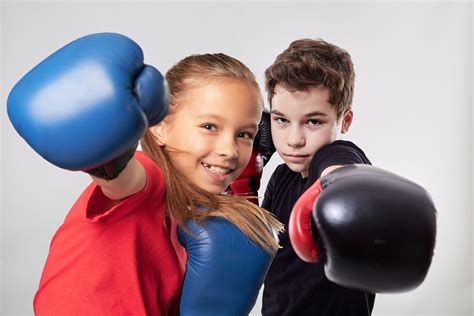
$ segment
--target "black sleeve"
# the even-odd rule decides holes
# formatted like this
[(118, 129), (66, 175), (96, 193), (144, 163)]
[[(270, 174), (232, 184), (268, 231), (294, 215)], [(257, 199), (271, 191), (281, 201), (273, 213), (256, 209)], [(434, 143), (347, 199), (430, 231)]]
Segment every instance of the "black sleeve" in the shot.
[(274, 185), (277, 180), (275, 179), (279, 176), (277, 176), (282, 166), (283, 165), (279, 165), (275, 170), (271, 176), (269, 180), (264, 194), (264, 198), (262, 202), (261, 207), (272, 213), (273, 213), (272, 209), (273, 197), (272, 199), (274, 189)]
[(316, 153), (311, 162), (309, 170), (309, 176), (312, 182), (313, 182), (320, 178), (322, 172), (328, 167), (335, 165), (362, 164), (371, 164), (371, 163), (362, 150), (352, 142), (348, 141), (337, 140), (332, 143), (322, 147)]

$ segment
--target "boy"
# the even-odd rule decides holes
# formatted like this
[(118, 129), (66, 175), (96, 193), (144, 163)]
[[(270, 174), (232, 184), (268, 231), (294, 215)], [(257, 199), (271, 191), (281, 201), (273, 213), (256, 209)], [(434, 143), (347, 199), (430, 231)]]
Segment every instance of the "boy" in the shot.
[[(262, 204), (262, 207), (275, 214), (278, 219), (288, 227), (289, 216), (294, 204), (304, 191), (318, 179), (338, 167), (349, 164), (371, 164), (361, 149), (351, 142), (338, 140), (340, 134), (348, 132), (353, 116), (351, 107), (354, 85), (354, 71), (350, 55), (343, 49), (322, 40), (303, 39), (292, 42), (289, 47), (278, 56), (275, 61), (265, 72), (265, 83), (271, 111), (271, 131), (275, 148), (285, 163), (277, 167), (268, 184)], [(266, 278), (264, 287), (262, 312), (263, 316), (336, 315), (371, 315), (376, 295), (342, 287), (331, 282), (325, 277), (323, 263), (309, 264), (301, 260), (292, 249), (287, 230), (280, 237), (281, 246), (271, 266)]]

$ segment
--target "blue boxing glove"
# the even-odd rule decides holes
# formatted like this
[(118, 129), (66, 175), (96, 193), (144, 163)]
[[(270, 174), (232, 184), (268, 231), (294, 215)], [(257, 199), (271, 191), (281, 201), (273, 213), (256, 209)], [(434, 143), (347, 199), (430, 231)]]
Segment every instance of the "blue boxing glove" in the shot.
[(201, 225), (189, 219), (186, 223), (187, 233), (182, 228), (178, 228), (178, 237), (180, 242), (186, 249), (188, 257), (180, 304), (180, 314), (187, 316), (211, 316), (215, 315), (224, 316), (237, 316), (248, 315), (255, 303), (273, 257), (261, 247), (251, 242), (238, 228), (222, 217), (212, 217), (205, 219)]
[(166, 81), (158, 70), (143, 63), (143, 52), (135, 42), (123, 35), (112, 33), (97, 33), (80, 38), (66, 45), (44, 60), (25, 75), (13, 88), (8, 98), (8, 115), (13, 125), (18, 132), (37, 153), (56, 166), (70, 170), (81, 170), (108, 180), (117, 177), (132, 156), (139, 140), (148, 127), (161, 121), (168, 112), (168, 104), (169, 94)]

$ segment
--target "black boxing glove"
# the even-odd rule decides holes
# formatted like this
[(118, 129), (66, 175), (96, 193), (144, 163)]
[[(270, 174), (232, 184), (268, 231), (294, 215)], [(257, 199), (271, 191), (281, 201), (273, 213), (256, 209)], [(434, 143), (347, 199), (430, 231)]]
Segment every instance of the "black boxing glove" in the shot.
[(265, 107), (264, 109), (261, 120), (258, 127), (258, 132), (255, 138), (254, 143), (254, 149), (258, 151), (262, 156), (263, 162), (264, 167), (268, 162), (273, 154), (276, 150), (273, 143), (272, 139), (271, 130), (271, 115), (269, 111)]
[(435, 244), (436, 230), (436, 210), (428, 193), (420, 186), (397, 175), (369, 165), (351, 165), (337, 169), (314, 183), (297, 201), (290, 216), (289, 227), (289, 235), (294, 250), (303, 261), (316, 262), (322, 258), (326, 277), (335, 283), (350, 288), (355, 288), (374, 293), (407, 291), (415, 288), (421, 284), (427, 275), (432, 259)]

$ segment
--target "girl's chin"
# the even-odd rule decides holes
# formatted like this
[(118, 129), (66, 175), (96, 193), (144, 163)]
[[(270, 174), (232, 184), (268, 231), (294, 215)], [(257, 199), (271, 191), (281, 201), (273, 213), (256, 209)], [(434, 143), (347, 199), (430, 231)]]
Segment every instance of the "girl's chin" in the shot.
[(200, 183), (202, 184), (198, 184), (198, 188), (199, 187), (204, 190), (213, 194), (221, 194), (225, 191), (228, 186), (229, 185), (221, 186), (223, 185), (218, 185), (206, 183), (207, 184)]

